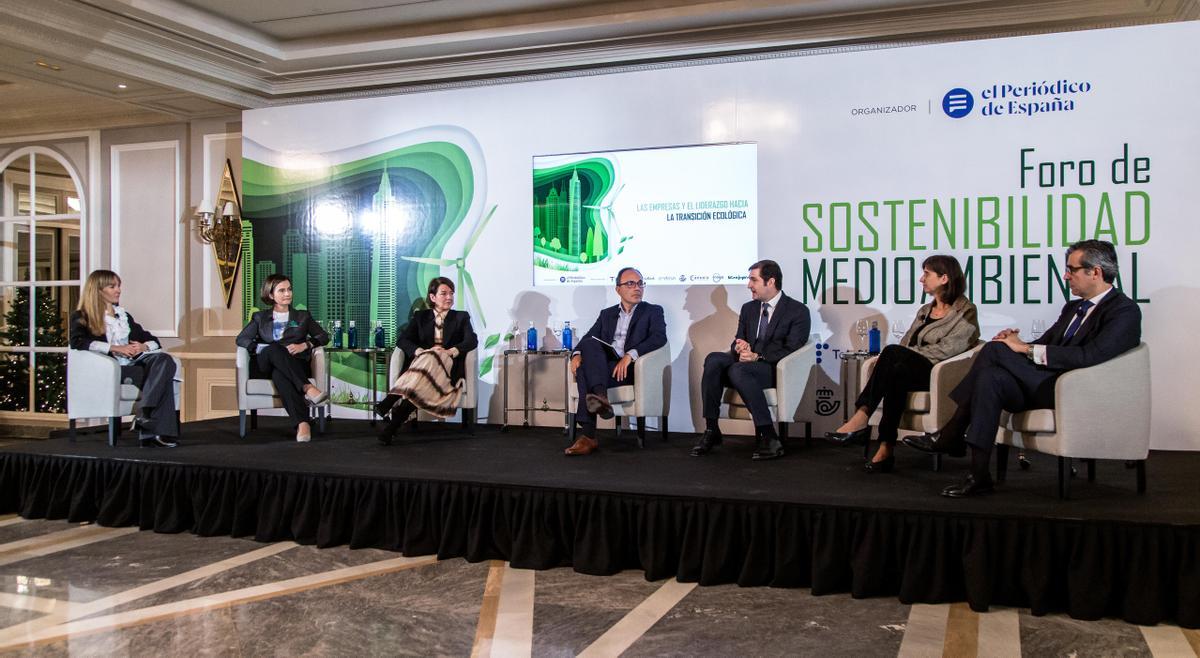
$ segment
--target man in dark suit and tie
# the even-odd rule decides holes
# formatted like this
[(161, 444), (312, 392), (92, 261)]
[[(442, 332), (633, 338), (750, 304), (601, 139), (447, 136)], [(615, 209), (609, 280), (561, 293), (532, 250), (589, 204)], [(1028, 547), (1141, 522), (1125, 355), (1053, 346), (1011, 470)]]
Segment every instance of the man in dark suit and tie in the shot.
[(667, 341), (664, 311), (661, 306), (642, 301), (645, 283), (640, 272), (631, 266), (619, 270), (616, 279), (616, 291), (620, 299), (619, 304), (602, 310), (594, 325), (578, 342), (570, 363), (578, 388), (578, 403), (576, 418), (580, 428), (578, 438), (564, 453), (569, 456), (586, 455), (597, 450), (596, 417), (613, 418), (613, 409), (607, 397), (607, 388), (632, 384), (634, 371), (631, 365), (640, 356), (663, 347)]
[(1022, 341), (1017, 329), (1005, 329), (983, 347), (964, 380), (950, 393), (957, 406), (955, 414), (940, 431), (905, 439), (905, 443), (919, 450), (962, 456), (969, 444), (972, 454), (972, 469), (963, 483), (944, 488), (943, 495), (958, 498), (993, 492), (989, 461), (1002, 413), (1054, 407), (1054, 389), (1057, 378), (1064, 372), (1103, 363), (1139, 345), (1141, 334), (1141, 312), (1137, 304), (1113, 286), (1118, 272), (1117, 254), (1111, 242), (1087, 239), (1069, 246), (1064, 278), (1076, 299), (1067, 303), (1055, 324), (1032, 343)]
[(778, 362), (805, 344), (810, 336), (810, 314), (804, 304), (782, 293), (782, 272), (778, 264), (771, 260), (762, 260), (750, 266), (748, 283), (753, 299), (742, 306), (735, 339), (729, 351), (710, 353), (705, 359), (701, 384), (701, 392), (706, 428), (691, 452), (692, 457), (704, 455), (723, 442), (718, 422), (724, 388), (728, 386), (736, 390), (750, 411), (755, 426), (757, 442), (753, 460), (775, 459), (784, 455), (784, 448), (776, 432), (764, 391), (775, 385), (775, 369)]

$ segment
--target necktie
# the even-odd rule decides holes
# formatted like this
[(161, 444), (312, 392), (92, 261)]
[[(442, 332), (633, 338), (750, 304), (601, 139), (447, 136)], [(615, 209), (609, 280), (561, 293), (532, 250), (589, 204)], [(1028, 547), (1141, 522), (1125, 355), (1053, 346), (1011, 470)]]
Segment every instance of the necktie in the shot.
[(1088, 310), (1094, 305), (1090, 300), (1085, 300), (1076, 309), (1074, 318), (1064, 334), (1062, 339), (1062, 343), (1067, 343), (1078, 331)]
[(761, 340), (766, 332), (769, 319), (768, 314), (770, 306), (764, 302), (762, 305), (761, 317), (758, 326), (756, 337), (756, 341)]

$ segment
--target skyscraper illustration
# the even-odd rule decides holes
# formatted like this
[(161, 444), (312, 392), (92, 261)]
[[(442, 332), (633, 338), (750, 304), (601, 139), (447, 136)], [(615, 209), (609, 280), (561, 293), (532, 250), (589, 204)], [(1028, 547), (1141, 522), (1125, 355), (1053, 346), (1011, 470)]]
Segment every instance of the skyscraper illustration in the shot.
[(563, 243), (568, 254), (575, 255), (581, 254), (582, 249), (582, 209), (581, 186), (577, 170), (573, 170), (569, 184), (568, 201), (569, 211), (567, 240)]
[(370, 236), (359, 231), (351, 231), (345, 241), (345, 279), (344, 283), (345, 305), (344, 315), (340, 316), (347, 323), (351, 320), (355, 321), (360, 336), (366, 336), (371, 316), (372, 293), (369, 288), (371, 277), (372, 240)]
[(308, 310), (319, 323), (328, 330), (332, 328), (333, 317), (329, 315), (326, 298), (326, 288), (320, 268), (321, 241), (315, 239), (310, 241), (310, 247), (306, 259), (306, 273), (298, 273), (306, 278), (307, 282), (306, 289), (308, 305)]
[(336, 320), (346, 321), (347, 281), (347, 255), (349, 246), (347, 234), (320, 238), (320, 251), (318, 255), (318, 277), (320, 308), (330, 326)]
[(267, 277), (272, 274), (276, 273), (276, 265), (274, 261), (264, 260), (256, 263), (254, 269), (253, 285), (254, 289), (253, 298), (257, 299), (258, 293)]
[(243, 322), (248, 321), (255, 309), (255, 301), (257, 297), (257, 291), (255, 287), (253, 266), (254, 248), (253, 225), (249, 220), (241, 219), (241, 252), (240, 256), (242, 283), (242, 300)]
[(561, 236), (561, 226), (559, 196), (557, 188), (552, 188), (548, 194), (544, 207), (545, 211), (547, 227), (546, 238), (548, 244), (557, 238), (560, 245), (566, 244)]
[(387, 169), (385, 165), (378, 190), (372, 200), (372, 209), (380, 221), (378, 229), (374, 236), (371, 263), (370, 286), (370, 321), (372, 330), (376, 322), (382, 323), (386, 338), (386, 344), (393, 344), (396, 338), (397, 318), (396, 300), (397, 286), (397, 253), (399, 237), (403, 227), (398, 224), (403, 221), (402, 208), (393, 196)]
[(309, 282), (308, 267), (308, 254), (301, 252), (293, 255), (293, 266), (296, 273), (292, 278), (293, 294), (293, 299), (292, 306), (298, 309), (312, 311), (308, 299)]
[[(293, 306), (307, 308), (308, 303), (307, 294), (308, 289), (306, 271), (307, 258), (302, 249), (303, 242), (300, 232), (294, 228), (290, 228), (283, 233), (282, 259), (282, 273), (292, 279), (293, 289)], [(304, 257), (299, 260), (299, 268), (297, 256)]]

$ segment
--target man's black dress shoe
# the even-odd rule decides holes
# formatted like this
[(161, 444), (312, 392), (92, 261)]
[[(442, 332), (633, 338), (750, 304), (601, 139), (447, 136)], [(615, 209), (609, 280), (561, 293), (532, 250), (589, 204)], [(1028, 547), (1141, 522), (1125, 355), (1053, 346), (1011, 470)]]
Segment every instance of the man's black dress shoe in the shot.
[(888, 473), (892, 472), (895, 461), (894, 455), (890, 455), (881, 461), (868, 461), (864, 463), (863, 471), (869, 474)]
[(159, 435), (151, 435), (147, 436), (143, 436), (139, 438), (139, 445), (142, 447), (154, 447), (173, 448), (177, 447), (178, 443), (166, 437), (163, 437)]
[(941, 432), (931, 432), (918, 437), (912, 436), (904, 437), (903, 441), (907, 446), (926, 453), (942, 453), (954, 457), (964, 457), (966, 453), (966, 442), (960, 439), (956, 441), (943, 436)]
[(706, 454), (711, 451), (714, 447), (722, 444), (723, 438), (721, 433), (713, 430), (705, 430), (694, 447), (690, 451), (690, 456), (697, 457)]
[(947, 486), (942, 492), (943, 496), (954, 498), (964, 498), (987, 494), (994, 492), (994, 485), (992, 480), (989, 475), (985, 478), (978, 478), (973, 474), (968, 474), (965, 480), (960, 484)]
[(834, 443), (841, 445), (864, 444), (870, 440), (871, 428), (868, 426), (864, 428), (850, 432), (839, 432), (833, 431), (825, 433), (825, 438)]
[(762, 460), (769, 460), (778, 458), (784, 456), (784, 449), (782, 443), (778, 437), (773, 436), (768, 438), (763, 438), (753, 454), (752, 459), (757, 461)]

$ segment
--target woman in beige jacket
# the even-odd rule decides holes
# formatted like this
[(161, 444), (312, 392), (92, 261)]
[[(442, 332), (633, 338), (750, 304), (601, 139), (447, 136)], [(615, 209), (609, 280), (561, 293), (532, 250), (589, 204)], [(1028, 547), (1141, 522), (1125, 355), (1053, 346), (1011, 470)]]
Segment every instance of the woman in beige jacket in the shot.
[(964, 295), (966, 283), (960, 264), (953, 256), (935, 255), (925, 259), (920, 281), (925, 293), (933, 297), (933, 301), (920, 308), (912, 325), (899, 344), (890, 345), (882, 350), (871, 376), (855, 403), (856, 410), (849, 420), (835, 431), (827, 433), (826, 437), (839, 444), (870, 440), (869, 417), (882, 402), (882, 417), (878, 427), (880, 445), (874, 457), (863, 466), (867, 473), (890, 473), (894, 464), (893, 452), (898, 434), (898, 426), (910, 392), (929, 391), (931, 369), (935, 363), (968, 351), (978, 342), (980, 334), (976, 308)]

